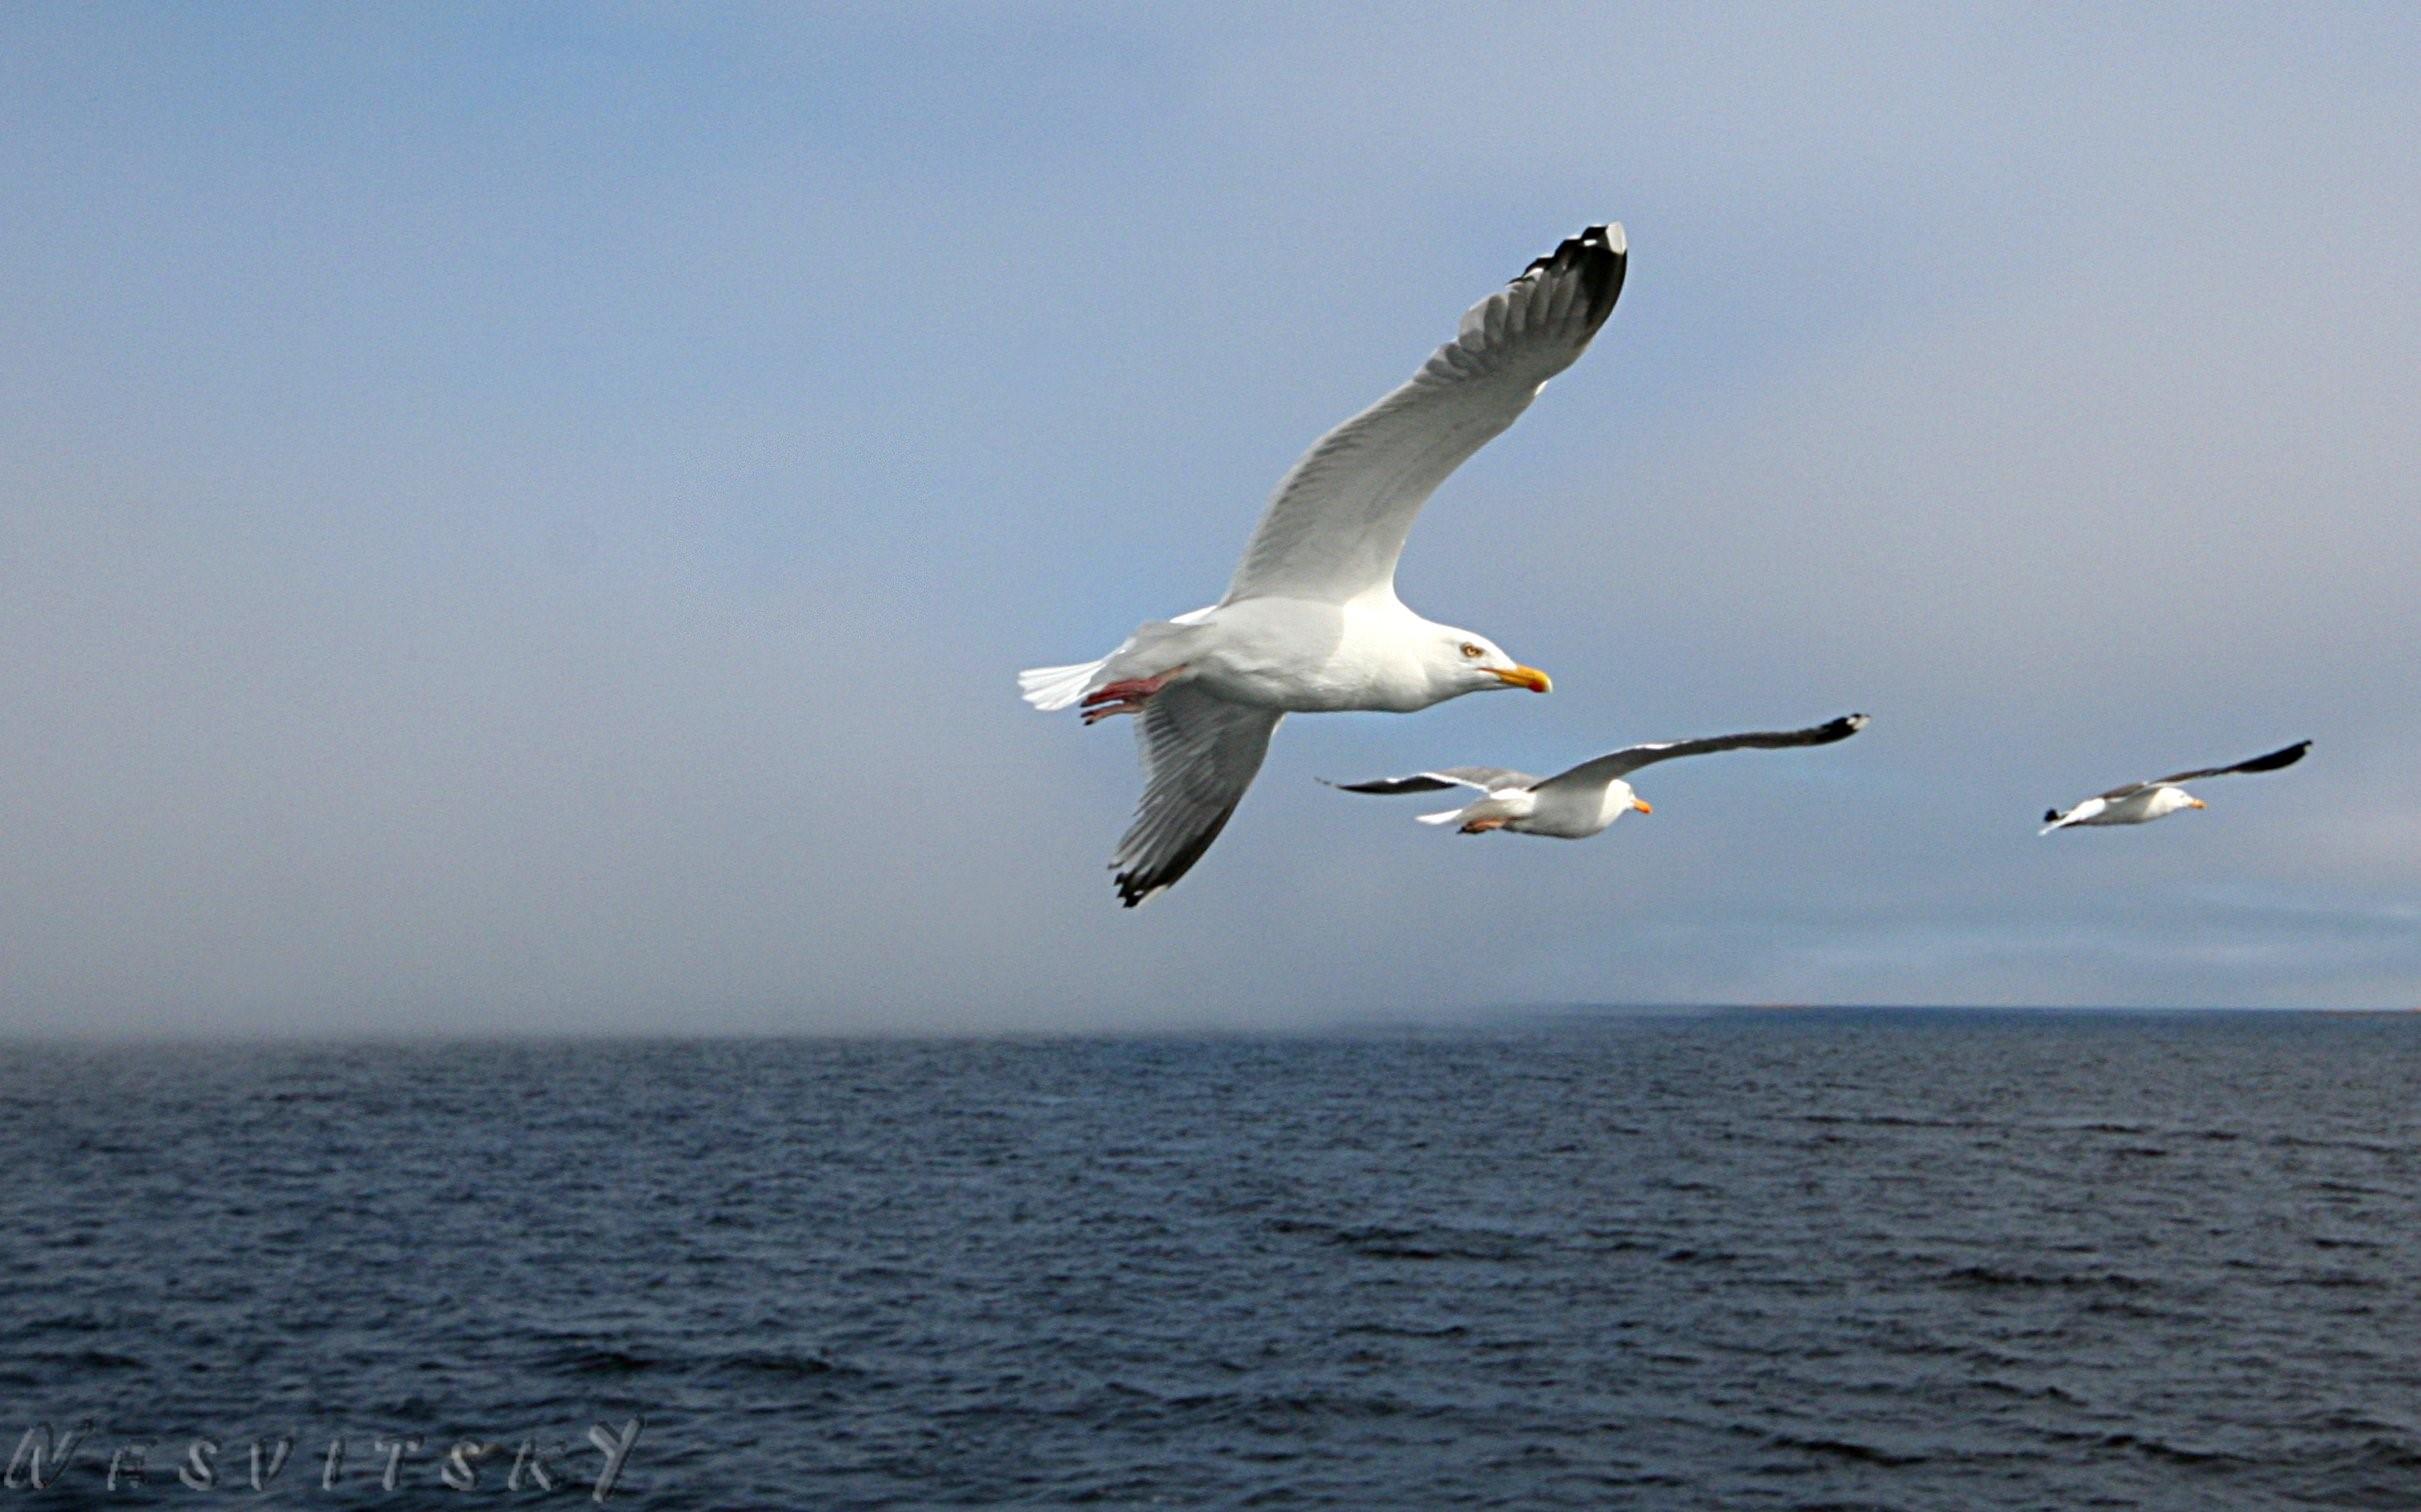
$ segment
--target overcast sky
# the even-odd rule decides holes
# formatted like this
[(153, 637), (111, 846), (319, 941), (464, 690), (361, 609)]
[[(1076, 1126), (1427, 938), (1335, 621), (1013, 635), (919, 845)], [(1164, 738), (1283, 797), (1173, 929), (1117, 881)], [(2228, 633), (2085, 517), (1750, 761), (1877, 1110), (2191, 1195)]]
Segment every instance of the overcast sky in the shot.
[[(1293, 1024), (1573, 1002), (2421, 1005), (2421, 152), (2421, 11), (2403, 7), (2062, 7), (1141, 7), (10, 6), (0, 28), (0, 1031), (907, 1030)], [(1271, 485), (1309, 440), (1413, 371), (1469, 304), (1584, 223), (1626, 221), (1633, 255), (1622, 306), (1584, 360), (1431, 502), (1399, 575), (1406, 601), (1555, 673), (1557, 693), (1289, 722), (1226, 837), (1172, 894), (1125, 913), (1103, 867), (1140, 787), (1129, 733), (1024, 709), (1015, 669), (1100, 655), (1132, 627), (1215, 599)], [(1312, 781), (1471, 761), (1550, 769), (1630, 741), (1809, 722), (1859, 709), (1875, 724), (1847, 746), (1659, 766), (1639, 783), (1657, 811), (1583, 845), (1446, 835)], [(2309, 738), (2303, 767), (2203, 786), (2210, 808), (2150, 828), (2035, 837), (2040, 812), (2119, 782)]]

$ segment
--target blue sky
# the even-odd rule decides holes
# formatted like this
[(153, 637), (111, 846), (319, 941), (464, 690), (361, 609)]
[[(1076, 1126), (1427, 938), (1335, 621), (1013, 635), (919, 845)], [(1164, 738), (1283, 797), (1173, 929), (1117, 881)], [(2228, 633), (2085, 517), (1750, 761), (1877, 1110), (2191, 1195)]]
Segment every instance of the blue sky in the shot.
[[(0, 1026), (38, 1031), (1021, 1028), (1296, 1023), (1576, 1000), (2392, 1005), (2421, 1003), (2421, 738), (2414, 378), (2421, 370), (2421, 21), (2397, 8), (1703, 7), (1242, 8), (230, 7), (15, 8), (0, 25), (0, 665)], [(1310, 439), (1408, 374), (1475, 299), (1581, 224), (1612, 217), (1634, 245), (1624, 304), (1586, 359), (1432, 501), (1400, 574), (1407, 601), (1555, 672), (1557, 695), (1290, 722), (1229, 834), (1179, 890), (1130, 916), (1101, 870), (1138, 787), (1129, 737), (1022, 709), (1014, 669), (1099, 654), (1135, 624), (1215, 598), (1270, 485)], [(1445, 837), (1311, 781), (1462, 760), (1549, 768), (1630, 741), (1810, 721), (1860, 708), (1876, 725), (1837, 751), (1674, 764), (1642, 784), (1658, 811), (1586, 846)], [(2150, 829), (2035, 839), (2041, 809), (2124, 780), (2308, 737), (2303, 769), (2210, 785), (2210, 809)]]

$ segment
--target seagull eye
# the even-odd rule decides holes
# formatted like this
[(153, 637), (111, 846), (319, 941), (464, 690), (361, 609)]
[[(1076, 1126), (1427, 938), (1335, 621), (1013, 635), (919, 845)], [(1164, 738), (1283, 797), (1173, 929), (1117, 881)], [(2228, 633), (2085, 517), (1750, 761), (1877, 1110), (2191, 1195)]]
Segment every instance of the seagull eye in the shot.
[(1483, 653), (1479, 646), (1473, 643), (1464, 643), (1460, 648), (1461, 655), (1467, 659), (1478, 659)]

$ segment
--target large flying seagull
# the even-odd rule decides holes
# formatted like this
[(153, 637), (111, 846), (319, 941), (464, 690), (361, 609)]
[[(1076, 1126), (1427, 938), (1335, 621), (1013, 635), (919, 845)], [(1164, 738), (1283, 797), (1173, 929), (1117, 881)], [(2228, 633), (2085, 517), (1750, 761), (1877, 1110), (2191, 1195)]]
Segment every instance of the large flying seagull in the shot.
[(1454, 469), (1518, 418), (1550, 379), (1574, 363), (1614, 309), (1624, 278), (1628, 246), (1618, 223), (1573, 236), (1464, 314), (1457, 338), (1438, 349), (1408, 382), (1316, 442), (1277, 486), (1224, 597), (1214, 606), (1144, 625), (1101, 661), (1021, 672), (1022, 695), (1039, 710), (1081, 707), (1086, 724), (1117, 714), (1136, 714), (1146, 782), (1138, 813), (1111, 861), (1119, 898), (1130, 908), (1163, 892), (1199, 860), (1228, 821), (1263, 760), (1272, 733), (1287, 713), (1357, 710), (1412, 712), (1463, 694), (1512, 687), (1548, 692), (1548, 675), (1516, 662), (1485, 636), (1417, 616), (1394, 593), (1395, 566), (1421, 504)]

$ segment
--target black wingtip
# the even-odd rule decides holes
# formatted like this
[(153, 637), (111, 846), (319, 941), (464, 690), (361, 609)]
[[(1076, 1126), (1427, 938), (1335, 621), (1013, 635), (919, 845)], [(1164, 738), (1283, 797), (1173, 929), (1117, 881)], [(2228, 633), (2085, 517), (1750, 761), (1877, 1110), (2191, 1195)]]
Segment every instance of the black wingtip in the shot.
[(2245, 772), (2264, 772), (2276, 770), (2292, 765), (2301, 760), (2311, 747), (2312, 741), (2308, 739), (2245, 763), (2239, 770)]
[(1186, 874), (1207, 851), (1233, 816), (1236, 805), (1232, 803), (1166, 860), (1157, 866), (1117, 873), (1114, 882), (1123, 906), (1129, 908), (1137, 907), (1171, 886)]
[(1122, 908), (1132, 909), (1147, 901), (1168, 884), (1155, 881), (1139, 873), (1120, 873), (1114, 880)]
[(1523, 274), (1577, 268), (1581, 277), (1589, 327), (1593, 331), (1610, 316), (1620, 295), (1627, 271), (1627, 238), (1620, 223), (1614, 222), (1590, 227), (1559, 244), (1553, 252), (1532, 261)]
[(2053, 808), (2046, 811), (2042, 821), (2046, 824), (2058, 823), (2062, 816), (2061, 811)]

